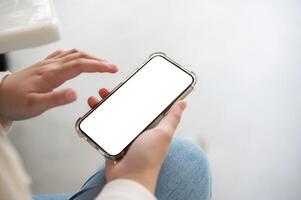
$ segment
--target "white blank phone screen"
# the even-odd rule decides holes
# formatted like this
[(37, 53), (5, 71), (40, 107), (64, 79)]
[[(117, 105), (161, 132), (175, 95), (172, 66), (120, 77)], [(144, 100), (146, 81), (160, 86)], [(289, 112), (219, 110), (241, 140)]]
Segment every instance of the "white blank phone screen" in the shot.
[(193, 77), (161, 56), (155, 56), (107, 99), (80, 123), (80, 129), (105, 151), (109, 154), (114, 156), (120, 153), (126, 147), (165, 109), (187, 88), (193, 83)]

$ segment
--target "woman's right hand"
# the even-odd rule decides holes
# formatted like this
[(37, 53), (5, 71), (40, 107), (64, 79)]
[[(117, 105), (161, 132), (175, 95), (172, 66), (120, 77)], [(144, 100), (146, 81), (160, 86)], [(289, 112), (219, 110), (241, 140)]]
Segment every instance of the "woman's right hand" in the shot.
[[(106, 178), (108, 182), (116, 179), (128, 179), (133, 180), (143, 185), (153, 193), (155, 192), (156, 185), (160, 169), (167, 155), (170, 144), (175, 131), (180, 121), (182, 113), (186, 106), (186, 101), (178, 101), (170, 109), (168, 113), (157, 126), (142, 133), (131, 145), (123, 158), (114, 165), (114, 161), (106, 160)], [(88, 102), (89, 105), (92, 109), (99, 101), (94, 97), (89, 97)], [(109, 93), (108, 89), (103, 88), (98, 92), (102, 98), (106, 97)]]
[(92, 73), (97, 72), (105, 72), (114, 73), (118, 71), (118, 67), (117, 66), (102, 59), (90, 55), (76, 49), (72, 49), (67, 51), (56, 51), (44, 59), (31, 66), (20, 71), (7, 76), (2, 79), (0, 86), (0, 116), (10, 120), (21, 120), (37, 116), (42, 113), (51, 108), (71, 103), (77, 99), (76, 91), (72, 88), (56, 90), (57, 86), (58, 87), (68, 80), (72, 79), (84, 72)]

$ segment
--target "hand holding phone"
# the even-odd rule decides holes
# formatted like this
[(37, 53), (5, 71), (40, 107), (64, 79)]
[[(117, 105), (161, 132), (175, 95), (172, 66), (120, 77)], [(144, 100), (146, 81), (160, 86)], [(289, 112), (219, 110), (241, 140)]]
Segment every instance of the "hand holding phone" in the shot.
[[(186, 102), (182, 101), (176, 102), (171, 108), (168, 113), (157, 126), (142, 133), (131, 145), (124, 157), (116, 163), (111, 160), (106, 160), (106, 179), (108, 182), (116, 179), (131, 179), (141, 184), (147, 188), (153, 193), (155, 192), (156, 184), (159, 172), (162, 164), (167, 154), (173, 135), (178, 124), (179, 124), (182, 113), (186, 106)], [(91, 97), (88, 99), (88, 103), (92, 109), (99, 103), (95, 97)], [(98, 92), (103, 99), (110, 93), (107, 89), (103, 88)]]

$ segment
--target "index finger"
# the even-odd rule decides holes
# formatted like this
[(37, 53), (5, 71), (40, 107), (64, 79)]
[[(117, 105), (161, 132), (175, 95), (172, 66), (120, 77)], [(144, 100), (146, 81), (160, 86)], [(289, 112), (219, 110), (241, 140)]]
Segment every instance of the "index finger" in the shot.
[(65, 51), (59, 50), (57, 50), (55, 51), (46, 57), (45, 60), (48, 59), (52, 58), (64, 52)]
[(60, 85), (61, 84), (67, 80), (69, 80), (77, 76), (82, 73), (86, 72), (88, 73), (101, 72), (105, 72), (114, 73), (118, 71), (118, 67), (116, 65), (106, 62), (95, 60), (93, 59), (82, 58), (74, 60), (63, 64), (54, 69), (54, 74), (53, 78), (55, 79), (56, 85)]

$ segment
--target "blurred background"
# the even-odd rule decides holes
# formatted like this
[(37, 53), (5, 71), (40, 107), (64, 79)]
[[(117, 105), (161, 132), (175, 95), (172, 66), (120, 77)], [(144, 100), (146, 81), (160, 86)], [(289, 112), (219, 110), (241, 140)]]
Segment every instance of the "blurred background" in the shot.
[(301, 105), (301, 2), (296, 0), (231, 0), (227, 1), (217, 0), (192, 0), (186, 1), (176, 0), (154, 1), (124, 0), (105, 1), (101, 0), (53, 0), (60, 22), (61, 40), (45, 46), (15, 51), (8, 54), (9, 69), (14, 72), (22, 69), (40, 60), (56, 49), (66, 50), (75, 47), (111, 61), (120, 67), (120, 71), (117, 75), (105, 74), (84, 74), (77, 78), (64, 84), (61, 88), (74, 87), (79, 95), (78, 100), (70, 105), (53, 109), (33, 119), (15, 122), (12, 131), (9, 136), (21, 155), (27, 171), (32, 178), (32, 189), (34, 193), (75, 192), (84, 182), (103, 162), (102, 157), (92, 148), (78, 137), (74, 129), (75, 120), (89, 110), (85, 100), (91, 95), (96, 95), (100, 87), (112, 88), (144, 61), (151, 52), (162, 51), (179, 63), (196, 72), (199, 81), (195, 91), (187, 97), (188, 107), (176, 135), (203, 141), (207, 146), (206, 150), (211, 164), (213, 179), (213, 197), (217, 200), (238, 199), (251, 200), (256, 199), (265, 200), (300, 199), (301, 193)]

